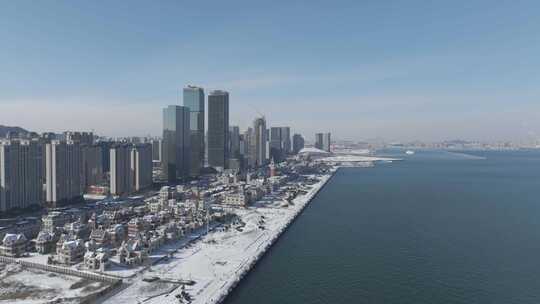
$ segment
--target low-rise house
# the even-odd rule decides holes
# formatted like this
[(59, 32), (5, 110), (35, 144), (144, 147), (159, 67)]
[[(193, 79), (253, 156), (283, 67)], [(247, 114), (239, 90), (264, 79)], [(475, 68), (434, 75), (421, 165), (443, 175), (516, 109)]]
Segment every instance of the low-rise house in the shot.
[(148, 256), (148, 250), (143, 244), (142, 240), (138, 239), (128, 239), (130, 240), (124, 241), (120, 247), (118, 254), (120, 263), (129, 266), (135, 265), (139, 265), (143, 263), (147, 260)]
[(0, 246), (0, 255), (11, 257), (19, 257), (25, 254), (28, 245), (28, 241), (24, 234), (17, 234), (8, 233), (4, 237)]
[(240, 206), (245, 207), (243, 206), (247, 206), (250, 201), (249, 195), (242, 188), (242, 190), (235, 192), (228, 193), (224, 194), (223, 203), (227, 205)]
[(110, 237), (107, 231), (101, 227), (97, 228), (99, 229), (94, 229), (90, 234), (90, 235), (89, 239), (95, 242), (95, 243), (98, 247), (109, 246), (110, 244)]
[(127, 234), (127, 232), (123, 224), (117, 224), (112, 227), (106, 230), (110, 238), (110, 243), (113, 247), (117, 247), (120, 246), (125, 239)]
[(36, 251), (41, 254), (46, 254), (54, 252), (56, 248), (56, 244), (58, 241), (59, 237), (60, 237), (58, 232), (41, 231), (38, 235), (36, 239), (35, 245), (36, 247)]
[(105, 271), (105, 270), (110, 264), (109, 255), (108, 251), (103, 248), (100, 248), (95, 251), (87, 251), (84, 256), (84, 265), (87, 269), (94, 270)]
[(147, 231), (147, 226), (146, 222), (139, 218), (135, 218), (131, 220), (130, 220), (128, 224), (128, 238), (135, 238), (137, 234), (143, 233)]
[(46, 215), (42, 217), (42, 230), (48, 231), (51, 232), (58, 228), (63, 228), (63, 227), (69, 220), (69, 215), (65, 213), (56, 211), (51, 211), (53, 212), (50, 212)]
[(69, 223), (64, 225), (64, 231), (69, 234), (72, 238), (77, 239), (86, 239), (89, 235), (90, 231), (87, 225), (83, 224), (82, 225), (80, 221), (74, 221), (76, 222)]
[(84, 245), (82, 240), (78, 239), (79, 240), (72, 240), (64, 241), (59, 247), (57, 244), (57, 252), (56, 261), (61, 264), (72, 265), (77, 263), (83, 260), (85, 249)]

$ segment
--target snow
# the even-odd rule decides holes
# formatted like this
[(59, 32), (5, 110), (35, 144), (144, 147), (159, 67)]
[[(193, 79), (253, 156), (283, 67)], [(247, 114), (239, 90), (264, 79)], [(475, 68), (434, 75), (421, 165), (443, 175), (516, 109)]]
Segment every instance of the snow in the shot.
[(0, 279), (2, 283), (0, 286), (0, 304), (15, 304), (40, 303), (58, 301), (63, 303), (72, 302), (76, 303), (82, 300), (81, 298), (102, 290), (108, 286), (108, 284), (95, 282), (72, 276), (62, 275), (24, 267), (17, 264), (0, 264)]
[[(173, 285), (167, 285), (162, 281), (193, 280), (197, 283), (192, 286), (186, 286), (186, 290), (193, 298), (193, 303), (220, 303), (224, 298), (279, 236), (330, 178), (332, 175), (325, 175), (315, 184), (311, 186), (306, 195), (297, 197), (291, 205), (282, 208), (284, 201), (280, 198), (271, 195), (266, 197), (248, 209), (234, 209), (245, 225), (240, 231), (232, 227), (228, 230), (218, 229), (174, 253), (171, 258), (165, 259), (145, 270), (130, 280), (131, 285), (107, 299), (104, 303), (134, 303), (141, 301), (148, 303), (179, 303), (175, 297), (181, 290)], [(158, 276), (161, 280), (157, 282), (146, 282), (141, 279), (150, 276)], [(263, 219), (265, 229), (259, 229)]]
[(369, 162), (382, 161), (386, 162), (397, 161), (403, 160), (401, 159), (396, 158), (380, 157), (371, 156), (351, 155), (342, 155), (338, 156), (333, 156), (324, 158), (319, 161), (330, 162)]

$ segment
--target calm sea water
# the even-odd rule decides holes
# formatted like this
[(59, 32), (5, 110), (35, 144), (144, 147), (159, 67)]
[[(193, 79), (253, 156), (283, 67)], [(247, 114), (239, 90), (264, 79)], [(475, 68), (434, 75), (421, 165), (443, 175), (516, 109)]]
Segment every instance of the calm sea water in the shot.
[(527, 151), (514, 152), (476, 152), (468, 154), (441, 152), (419, 152), (411, 156), (401, 155), (406, 161), (379, 165), (374, 168), (349, 168), (340, 170), (227, 300), (227, 304), (258, 303), (540, 303), (540, 152)]

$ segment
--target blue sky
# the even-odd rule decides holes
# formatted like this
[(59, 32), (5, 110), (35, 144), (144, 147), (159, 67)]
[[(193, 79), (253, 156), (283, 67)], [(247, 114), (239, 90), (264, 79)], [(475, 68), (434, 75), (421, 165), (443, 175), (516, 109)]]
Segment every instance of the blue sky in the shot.
[(0, 1), (0, 124), (19, 125), (37, 131), (75, 129), (92, 129), (101, 134), (113, 136), (160, 134), (162, 107), (178, 103), (178, 90), (186, 84), (201, 85), (208, 89), (226, 89), (231, 95), (231, 123), (246, 127), (259, 111), (265, 114), (270, 125), (289, 125), (309, 139), (317, 131), (331, 131), (336, 137), (359, 140), (380, 137), (389, 140), (432, 140), (453, 139), (520, 140), (540, 136), (540, 4), (536, 1), (267, 1), (59, 1)]

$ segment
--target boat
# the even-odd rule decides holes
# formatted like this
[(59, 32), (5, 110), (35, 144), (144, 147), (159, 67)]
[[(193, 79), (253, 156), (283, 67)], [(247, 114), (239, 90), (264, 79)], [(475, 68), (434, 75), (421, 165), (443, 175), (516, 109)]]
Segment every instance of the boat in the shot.
[(408, 155), (412, 155), (416, 153), (415, 152), (411, 150), (407, 150), (405, 153)]

